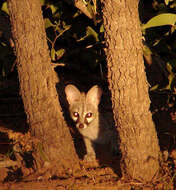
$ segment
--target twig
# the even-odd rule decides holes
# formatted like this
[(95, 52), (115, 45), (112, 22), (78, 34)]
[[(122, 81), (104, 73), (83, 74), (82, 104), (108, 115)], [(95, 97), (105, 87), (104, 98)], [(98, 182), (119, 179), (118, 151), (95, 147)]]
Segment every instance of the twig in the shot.
[(17, 58), (13, 63), (11, 68), (10, 71), (11, 72), (13, 72), (16, 64), (17, 64)]
[(60, 66), (63, 67), (67, 65), (64, 63), (51, 63), (51, 66), (54, 67)]
[(0, 161), (0, 168), (8, 167), (15, 166), (19, 166), (19, 162), (18, 161), (6, 160), (4, 161)]

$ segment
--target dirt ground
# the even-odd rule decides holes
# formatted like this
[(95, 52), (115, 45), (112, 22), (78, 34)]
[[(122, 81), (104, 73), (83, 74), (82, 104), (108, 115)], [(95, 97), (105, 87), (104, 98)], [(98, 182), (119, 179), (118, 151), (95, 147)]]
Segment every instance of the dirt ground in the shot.
[[(159, 139), (160, 146), (163, 153), (164, 162), (162, 165), (162, 177), (152, 182), (154, 183), (145, 184), (135, 181), (130, 181), (122, 177), (120, 171), (119, 162), (120, 160), (118, 156), (113, 159), (108, 160), (107, 156), (102, 158), (108, 161), (103, 163), (98, 162), (87, 164), (80, 160), (81, 169), (73, 174), (66, 173), (61, 176), (49, 176), (35, 175), (30, 167), (24, 166), (22, 158), (18, 151), (20, 142), (20, 151), (29, 151), (31, 147), (30, 146), (31, 138), (29, 133), (27, 133), (28, 128), (26, 121), (22, 103), (17, 91), (11, 89), (10, 86), (14, 88), (16, 84), (9, 80), (8, 83), (0, 86), (1, 87), (0, 104), (0, 190), (44, 190), (42, 189), (51, 190), (125, 190), (136, 190), (140, 189), (147, 190), (151, 189), (154, 190), (166, 190), (164, 189), (172, 190), (176, 189), (176, 144), (175, 140), (176, 134), (176, 113), (175, 102), (168, 105), (168, 94), (163, 94), (151, 93), (151, 97), (152, 103), (151, 110), (153, 114), (153, 119), (155, 123)], [(30, 161), (30, 156), (26, 155), (27, 159), (29, 156), (29, 163)], [(14, 155), (14, 149), (17, 153)], [(8, 89), (3, 88), (8, 86)], [(13, 157), (17, 157), (17, 160)]]

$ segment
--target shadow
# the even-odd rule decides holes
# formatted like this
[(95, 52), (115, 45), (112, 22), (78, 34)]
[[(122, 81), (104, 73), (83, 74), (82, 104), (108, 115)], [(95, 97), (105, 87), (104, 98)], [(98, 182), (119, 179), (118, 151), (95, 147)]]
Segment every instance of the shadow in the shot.
[[(149, 92), (150, 99), (151, 101), (150, 110), (152, 113), (153, 122), (154, 122), (158, 137), (160, 147), (161, 151), (166, 150), (170, 151), (175, 147), (176, 143), (176, 121), (174, 118), (174, 116), (176, 112), (176, 101), (175, 96), (171, 91), (166, 89), (165, 90), (161, 90), (159, 89), (164, 89), (167, 85), (168, 84), (167, 73), (161, 68), (157, 62), (159, 61), (156, 56), (152, 56), (152, 62), (150, 65), (145, 62), (145, 67), (146, 71), (147, 79), (151, 87), (152, 87), (157, 84), (158, 84), (158, 89), (151, 91), (150, 89)], [(165, 68), (165, 64), (167, 63), (163, 62), (163, 68)]]
[(175, 148), (176, 144), (176, 120), (173, 120), (172, 118), (172, 114), (175, 113), (176, 113), (176, 107), (172, 107), (170, 108), (169, 109), (167, 99), (168, 101), (168, 95), (166, 94), (164, 94), (150, 93), (151, 104), (151, 108), (153, 120), (155, 124), (156, 130), (158, 135), (159, 143), (161, 151), (166, 150), (170, 151)]
[[(115, 126), (115, 122), (113, 118), (112, 103), (110, 97), (111, 97), (111, 93), (108, 88), (108, 86), (105, 86), (103, 90), (104, 93), (103, 93), (99, 107), (99, 123), (100, 129), (99, 133), (98, 138), (100, 138), (105, 134), (107, 139), (108, 137), (110, 140), (111, 141), (107, 144), (101, 144), (95, 143), (95, 148), (96, 156), (98, 161), (101, 166), (107, 166), (111, 167), (116, 174), (120, 177), (121, 177), (121, 170), (120, 166), (121, 154), (119, 146), (119, 136), (117, 130)], [(105, 132), (107, 129), (108, 127), (108, 131), (106, 135)], [(109, 137), (108, 134), (109, 130), (111, 133)], [(113, 142), (112, 140), (113, 138)]]
[(5, 155), (11, 157), (9, 158), (13, 158), (13, 145), (12, 145), (10, 140), (7, 134), (8, 133), (2, 132), (0, 132), (0, 155), (4, 155), (5, 157)]
[[(4, 163), (4, 167), (7, 175), (6, 176), (3, 180), (4, 184), (5, 182), (14, 181), (20, 181), (24, 176), (23, 169), (22, 171), (23, 163), (26, 168), (34, 168), (34, 159), (32, 155), (32, 152), (26, 152), (21, 150), (22, 146), (24, 145), (21, 139), (22, 136), (29, 131), (29, 126), (27, 123), (27, 118), (24, 109), (23, 103), (21, 98), (19, 95), (19, 87), (18, 80), (16, 74), (8, 77), (11, 77), (6, 80), (1, 82), (0, 95), (0, 150), (1, 162)], [(14, 161), (20, 162), (18, 166), (11, 166), (11, 162), (8, 165), (8, 161), (6, 164), (6, 159), (13, 162)], [(17, 146), (19, 146), (19, 149), (16, 149)], [(19, 155), (21, 156), (16, 156)]]
[(14, 169), (11, 167), (10, 167), (8, 172), (6, 173), (8, 173), (6, 178), (5, 178), (3, 182), (6, 183), (12, 181), (10, 182), (15, 181), (17, 181), (15, 182), (21, 181), (23, 176), (23, 172), (22, 172), (21, 168)]

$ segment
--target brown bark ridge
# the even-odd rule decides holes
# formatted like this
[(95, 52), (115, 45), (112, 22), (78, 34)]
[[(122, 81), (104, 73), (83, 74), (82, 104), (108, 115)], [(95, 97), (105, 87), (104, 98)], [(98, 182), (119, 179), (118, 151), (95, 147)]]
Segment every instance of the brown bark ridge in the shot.
[(37, 139), (38, 144), (36, 147), (35, 158), (39, 167), (56, 164), (56, 170), (63, 168), (72, 168), (78, 165), (78, 160), (71, 137), (69, 130), (64, 121), (55, 86), (54, 79), (55, 74), (50, 64), (51, 63), (46, 39), (46, 35), (44, 25), (44, 21), (42, 17), (41, 5), (39, 0), (8, 0), (8, 6), (12, 28), (12, 32), (15, 44), (15, 48), (17, 59), (17, 66), (20, 84), (20, 89), (25, 111), (27, 115), (28, 122), (31, 130), (31, 134)]
[(125, 0), (121, 1), (111, 0), (102, 0), (103, 10), (102, 8), (105, 31), (105, 38), (107, 43), (107, 47), (106, 51), (108, 68), (108, 75), (109, 87), (112, 93), (112, 102), (114, 113), (114, 118), (118, 127), (117, 128), (120, 138), (120, 147), (122, 154), (122, 159), (121, 161), (123, 174), (140, 181), (151, 181), (156, 176), (159, 169), (159, 153), (160, 151), (156, 132), (154, 124), (152, 120), (152, 116), (149, 110), (150, 102), (148, 92), (148, 85), (144, 68), (142, 48), (142, 37), (138, 14), (138, 0)]

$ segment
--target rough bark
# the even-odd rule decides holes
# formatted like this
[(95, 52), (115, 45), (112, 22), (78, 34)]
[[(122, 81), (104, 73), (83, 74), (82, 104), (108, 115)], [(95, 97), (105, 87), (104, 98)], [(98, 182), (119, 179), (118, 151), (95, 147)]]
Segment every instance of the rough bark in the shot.
[(17, 59), (17, 66), (19, 78), (21, 94), (23, 101), (25, 110), (32, 135), (37, 139), (38, 143), (36, 147), (35, 157), (37, 162), (37, 165), (41, 167), (47, 163), (57, 163), (57, 167), (68, 168), (72, 168), (72, 166), (76, 166), (78, 162), (77, 156), (75, 152), (74, 147), (69, 130), (64, 121), (61, 110), (61, 107), (59, 103), (54, 81), (55, 74), (50, 64), (51, 63), (47, 44), (45, 31), (40, 2), (39, 0), (8, 0), (8, 6), (9, 10), (13, 36), (15, 44), (15, 48)]
[(142, 50), (142, 38), (138, 14), (138, 0), (125, 0), (121, 1), (111, 0), (102, 0), (103, 10), (102, 8), (105, 31), (105, 38), (107, 43), (107, 47), (106, 51), (108, 67), (108, 75), (109, 87), (112, 93), (112, 102), (114, 113), (114, 118), (116, 122), (121, 142), (120, 147), (122, 154), (122, 170), (124, 174), (128, 174), (130, 178), (142, 181), (149, 181), (157, 174), (159, 167), (159, 148), (157, 136), (154, 124), (152, 120), (152, 116), (149, 110), (150, 102), (148, 92), (148, 85), (144, 68)]

